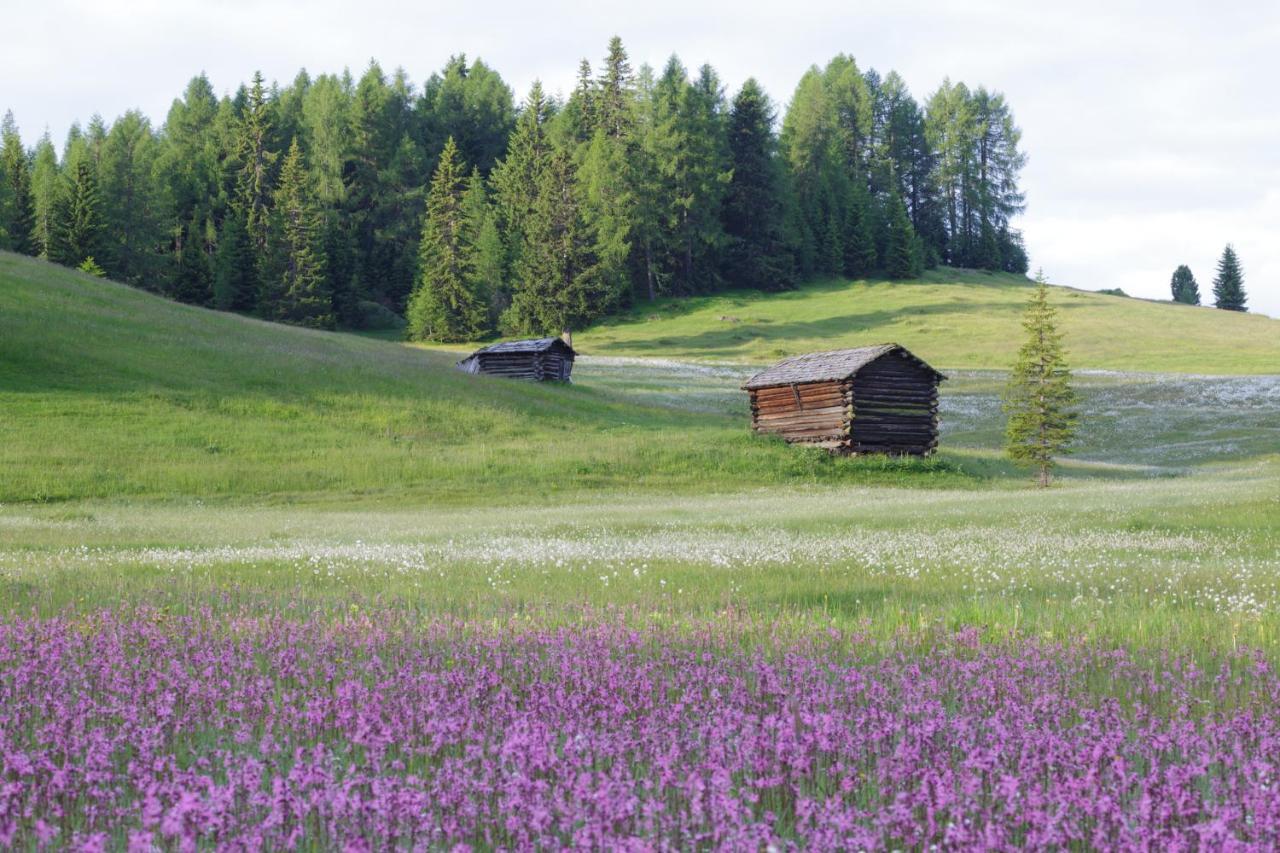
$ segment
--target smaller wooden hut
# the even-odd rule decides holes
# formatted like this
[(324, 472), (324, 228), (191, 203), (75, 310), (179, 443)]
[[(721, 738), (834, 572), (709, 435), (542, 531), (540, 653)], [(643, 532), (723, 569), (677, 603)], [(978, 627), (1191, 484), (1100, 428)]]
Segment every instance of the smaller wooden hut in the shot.
[(480, 349), (457, 363), (458, 369), (471, 374), (484, 374), (533, 381), (569, 381), (576, 353), (572, 347), (558, 336), (546, 338), (501, 342)]
[(789, 442), (820, 446), (839, 453), (875, 453), (928, 455), (938, 444), (938, 383), (947, 378), (898, 344), (879, 345), (807, 354), (790, 358), (752, 377), (741, 387), (749, 393), (754, 431), (779, 434)]

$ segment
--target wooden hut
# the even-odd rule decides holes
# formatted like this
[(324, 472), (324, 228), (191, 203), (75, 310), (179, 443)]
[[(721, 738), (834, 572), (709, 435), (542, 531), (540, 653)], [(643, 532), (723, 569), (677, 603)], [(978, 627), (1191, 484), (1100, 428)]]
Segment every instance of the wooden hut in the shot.
[(547, 338), (501, 342), (482, 348), (457, 363), (458, 369), (471, 374), (483, 374), (535, 381), (569, 381), (576, 353), (573, 347), (557, 336)]
[(789, 358), (752, 377), (741, 387), (749, 393), (754, 431), (779, 434), (789, 442), (821, 446), (840, 453), (930, 454), (938, 444), (938, 383), (947, 378), (898, 344), (888, 344), (814, 353)]

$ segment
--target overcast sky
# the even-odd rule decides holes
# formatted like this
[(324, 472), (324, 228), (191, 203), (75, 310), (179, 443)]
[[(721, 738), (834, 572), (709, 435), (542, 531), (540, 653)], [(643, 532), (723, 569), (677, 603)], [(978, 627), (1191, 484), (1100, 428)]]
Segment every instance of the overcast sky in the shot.
[(579, 57), (599, 61), (612, 34), (621, 35), (634, 62), (658, 66), (674, 51), (691, 67), (710, 61), (732, 91), (748, 76), (756, 75), (782, 109), (804, 69), (841, 51), (853, 54), (863, 68), (896, 69), (922, 101), (945, 76), (1005, 92), (1024, 132), (1026, 212), (1020, 219), (1034, 268), (1041, 266), (1052, 281), (1090, 289), (1121, 287), (1132, 295), (1168, 298), (1168, 280), (1175, 265), (1187, 262), (1207, 295), (1222, 246), (1233, 241), (1243, 263), (1251, 308), (1280, 317), (1280, 2), (1254, 2), (1082, 2), (1054, 4), (968, 0), (962, 3), (835, 0), (755, 3), (654, 0), (609, 5), (562, 2), (398, 2), (334, 0), (135, 0), (49, 0), (7, 7), (0, 39), (0, 109), (12, 107), (29, 146), (46, 127), (60, 147), (70, 122), (99, 113), (109, 120), (129, 108), (141, 108), (157, 125), (191, 76), (205, 70), (218, 92), (229, 91), (260, 68), (268, 79), (289, 82), (301, 66), (313, 73), (350, 68), (356, 75), (375, 57), (389, 70), (402, 65), (418, 85), (454, 52), (485, 59), (522, 96), (535, 77), (554, 91), (570, 90)]

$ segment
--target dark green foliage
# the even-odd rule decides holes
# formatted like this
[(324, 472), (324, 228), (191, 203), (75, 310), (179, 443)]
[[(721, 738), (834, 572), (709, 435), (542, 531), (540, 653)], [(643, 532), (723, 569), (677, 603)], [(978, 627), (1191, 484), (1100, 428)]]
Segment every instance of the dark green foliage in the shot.
[(1186, 304), (1200, 305), (1200, 294), (1198, 284), (1188, 265), (1179, 265), (1175, 270), (1171, 279), (1171, 293), (1173, 301)]
[(888, 221), (888, 238), (885, 253), (885, 272), (891, 279), (907, 279), (919, 276), (922, 270), (922, 262), (914, 231), (901, 196), (894, 192), (890, 198)]
[(310, 189), (301, 151), (295, 138), (282, 165), (278, 188), (273, 196), (267, 249), (260, 276), (261, 290), (259, 309), (263, 315), (281, 322), (324, 329), (333, 328), (336, 322), (326, 274), (322, 224)]
[(578, 327), (600, 317), (600, 307), (611, 297), (611, 284), (596, 253), (597, 237), (585, 213), (572, 162), (566, 153), (558, 152), (551, 156), (539, 177), (536, 200), (524, 232), (524, 243), (516, 270), (516, 289), (505, 322), (513, 331), (534, 334), (558, 333)]
[(215, 307), (221, 310), (250, 312), (256, 307), (258, 295), (258, 274), (256, 258), (242, 219), (238, 216), (229, 215), (224, 221), (218, 236), (216, 253), (214, 259), (213, 297)]
[(785, 183), (777, 153), (777, 141), (773, 131), (774, 112), (766, 94), (753, 78), (746, 81), (734, 100), (729, 120), (728, 139), (731, 176), (724, 205), (724, 225), (728, 241), (725, 257), (725, 278), (731, 286), (771, 290), (787, 289), (795, 284), (794, 259), (784, 231)]
[(192, 221), (184, 226), (175, 247), (177, 258), (177, 267), (172, 277), (168, 292), (174, 299), (195, 305), (209, 306), (213, 304), (213, 268), (209, 252), (206, 224)]
[(70, 181), (61, 187), (55, 200), (52, 216), (49, 260), (68, 266), (79, 266), (85, 259), (102, 257), (106, 246), (96, 172), (88, 155), (79, 158)]
[(1243, 273), (1237, 256), (1232, 245), (1228, 244), (1224, 249), (1219, 261), (1213, 287), (1216, 308), (1242, 312), (1247, 311), (1247, 296), (1244, 288)]
[(1035, 468), (1038, 486), (1046, 487), (1050, 484), (1057, 457), (1067, 452), (1076, 429), (1076, 413), (1071, 409), (1076, 400), (1062, 345), (1062, 336), (1057, 327), (1056, 310), (1048, 301), (1049, 290), (1042, 274), (1022, 320), (1027, 336), (1009, 378), (1004, 397), (1004, 408), (1008, 418), (1006, 430), (1006, 450), (1014, 461)]
[(31, 256), (39, 253), (35, 233), (35, 204), (32, 189), (31, 165), (20, 138), (12, 112), (7, 112), (0, 127), (0, 247)]
[(255, 72), (247, 102), (239, 123), (237, 138), (234, 212), (243, 220), (245, 231), (254, 252), (259, 258), (265, 253), (267, 244), (270, 192), (277, 153), (268, 149), (270, 138), (270, 120), (263, 79), (260, 72)]
[(450, 58), (442, 74), (434, 74), (427, 82), (417, 110), (423, 117), (427, 154), (430, 159), (436, 159), (448, 138), (454, 138), (461, 160), (487, 175), (505, 151), (515, 123), (514, 99), (511, 90), (497, 73), (478, 59), (468, 66), (464, 55)]
[(473, 259), (474, 249), (468, 239), (468, 225), (464, 202), (464, 182), (455, 144), (451, 137), (446, 143), (431, 182), (421, 240), (419, 281), (410, 301), (407, 316), (409, 337), (414, 340), (463, 341), (474, 339), (484, 332), (486, 313), (484, 303), (474, 291)]
[(854, 277), (864, 277), (876, 268), (878, 256), (873, 222), (874, 218), (873, 202), (865, 187), (859, 184), (853, 188), (852, 195), (847, 209), (843, 242), (845, 274)]
[[(941, 262), (1025, 273), (1027, 253), (1010, 220), (1022, 207), (1020, 134), (1002, 95), (945, 81), (922, 109), (898, 74), (865, 70), (844, 53), (803, 74), (776, 135), (771, 101), (753, 79), (727, 104), (716, 71), (705, 64), (694, 75), (673, 55), (657, 76), (646, 64), (634, 69), (621, 40), (614, 36), (598, 69), (583, 59), (573, 92), (560, 104), (535, 84), (518, 112), (503, 79), (483, 62), (456, 55), (417, 90), (404, 70), (387, 74), (373, 61), (362, 75), (298, 73), (286, 86), (267, 82), (260, 73), (221, 100), (204, 74), (192, 78), (157, 130), (139, 112), (71, 127), (61, 159), (47, 135), (27, 153), (9, 119), (0, 147), (0, 245), (75, 265), (90, 256), (108, 275), (191, 302), (313, 325), (362, 325), (372, 303), (393, 316), (406, 312), (411, 292), (422, 294), (422, 263), (439, 264), (438, 248), (421, 248), (428, 187), (449, 138), (472, 176), (455, 169), (461, 217), (456, 234), (458, 283), (445, 278), (458, 310), (430, 321), (445, 337), (472, 337), (501, 326), (532, 332), (588, 322), (639, 299), (713, 292), (729, 286), (781, 290), (812, 276), (913, 276)], [(296, 144), (298, 168), (286, 183), (280, 154)]]

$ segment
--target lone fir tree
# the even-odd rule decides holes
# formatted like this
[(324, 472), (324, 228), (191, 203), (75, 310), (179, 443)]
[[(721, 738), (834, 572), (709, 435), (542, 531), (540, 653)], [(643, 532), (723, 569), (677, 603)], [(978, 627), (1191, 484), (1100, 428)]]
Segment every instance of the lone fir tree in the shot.
[(1219, 261), (1213, 288), (1216, 308), (1242, 312), (1247, 311), (1246, 302), (1246, 295), (1243, 284), (1243, 275), (1238, 258), (1232, 245), (1227, 244)]
[(1044, 488), (1050, 484), (1057, 457), (1067, 452), (1075, 431), (1076, 414), (1072, 407), (1077, 398), (1070, 384), (1071, 375), (1066, 365), (1061, 333), (1057, 329), (1056, 309), (1049, 304), (1047, 284), (1042, 274), (1038, 274), (1035, 292), (1026, 309), (1022, 324), (1027, 336), (1009, 378), (1004, 397), (1004, 410), (1008, 417), (1006, 432), (1006, 449), (1012, 460), (1035, 469), (1037, 485)]
[(1179, 265), (1173, 274), (1171, 281), (1171, 293), (1174, 302), (1193, 305), (1200, 305), (1200, 294), (1197, 281), (1187, 265)]

